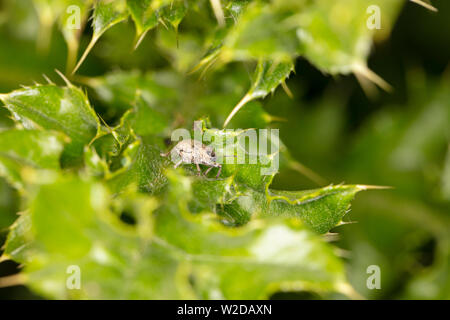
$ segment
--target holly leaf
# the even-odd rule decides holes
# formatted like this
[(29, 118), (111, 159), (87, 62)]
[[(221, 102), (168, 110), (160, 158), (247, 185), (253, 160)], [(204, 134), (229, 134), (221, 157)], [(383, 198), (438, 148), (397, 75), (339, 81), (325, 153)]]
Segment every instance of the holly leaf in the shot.
[[(44, 296), (53, 298), (126, 299), (141, 298), (145, 299), (166, 298), (253, 299), (266, 298), (275, 291), (281, 289), (307, 288), (317, 292), (338, 292), (349, 293), (342, 263), (336, 256), (330, 246), (300, 224), (287, 220), (280, 219), (257, 223), (244, 228), (228, 229), (205, 217), (194, 216), (186, 211), (185, 202), (178, 192), (185, 194), (189, 185), (180, 176), (168, 173), (172, 183), (168, 195), (172, 201), (158, 208), (156, 200), (148, 196), (128, 196), (123, 205), (131, 209), (137, 218), (135, 225), (129, 225), (121, 221), (110, 209), (108, 191), (102, 185), (70, 177), (39, 186), (30, 200), (28, 213), (22, 216), (13, 227), (7, 242), (5, 255), (27, 263), (22, 274), (26, 284)], [(243, 289), (241, 283), (243, 279), (252, 284)], [(77, 271), (81, 277), (75, 290)]]
[(64, 150), (62, 162), (63, 166), (73, 165), (78, 163), (82, 154), (84, 146), (88, 144), (97, 134), (100, 129), (99, 121), (84, 93), (79, 89), (71, 85), (67, 87), (59, 87), (51, 84), (49, 85), (38, 85), (17, 90), (7, 94), (0, 95), (0, 98), (11, 113), (17, 122), (26, 128), (41, 128), (47, 130), (52, 130), (60, 132), (66, 135), (70, 140)]
[[(381, 22), (381, 17), (375, 15), (383, 13), (383, 26), (384, 32), (389, 32), (393, 24), (394, 19), (400, 10), (401, 3), (383, 0), (372, 1), (346, 0), (335, 1), (327, 0), (313, 3), (306, 7), (305, 11), (297, 14), (296, 19), (292, 19), (292, 23), (297, 25), (296, 33), (301, 45), (300, 53), (320, 69), (331, 74), (355, 72), (359, 72), (360, 68), (366, 66), (366, 61), (371, 48), (373, 36), (377, 30), (376, 19)], [(339, 13), (346, 11), (345, 16)]]
[(176, 31), (178, 30), (178, 27), (181, 22), (185, 16), (188, 8), (187, 7), (187, 2), (184, 0), (177, 0), (179, 1), (174, 1), (169, 5), (165, 6), (162, 10), (162, 17), (169, 22)]
[(167, 115), (161, 112), (154, 107), (149, 104), (140, 96), (135, 99), (136, 100), (134, 109), (127, 113), (124, 117), (122, 121), (126, 122), (133, 130), (137, 135), (142, 136), (158, 135), (159, 134), (164, 133), (169, 125), (169, 121)]
[(113, 191), (117, 193), (135, 188), (144, 192), (148, 192), (154, 194), (158, 194), (165, 186), (167, 182), (166, 178), (163, 173), (165, 161), (161, 154), (161, 147), (158, 146), (157, 139), (152, 137), (148, 137), (143, 139), (138, 139), (127, 147), (120, 159), (124, 159), (125, 165), (111, 174), (107, 180), (108, 184)]
[(99, 0), (95, 2), (94, 9), (92, 17), (92, 22), (93, 34), (91, 40), (85, 50), (74, 69), (73, 68), (72, 75), (76, 72), (83, 62), (93, 47), (102, 35), (110, 28), (118, 23), (122, 22), (128, 17), (128, 13), (125, 0)]

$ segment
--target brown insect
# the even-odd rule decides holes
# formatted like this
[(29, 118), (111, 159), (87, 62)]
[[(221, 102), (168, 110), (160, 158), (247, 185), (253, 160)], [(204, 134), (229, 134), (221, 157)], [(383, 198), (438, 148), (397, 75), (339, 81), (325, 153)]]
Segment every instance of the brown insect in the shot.
[(216, 178), (217, 179), (220, 175), (222, 169), (222, 165), (216, 162), (217, 158), (214, 150), (211, 146), (206, 146), (199, 141), (191, 139), (181, 141), (175, 145), (172, 150), (166, 153), (161, 153), (161, 156), (167, 157), (170, 153), (172, 157), (172, 161), (176, 161), (174, 168), (176, 168), (182, 164), (195, 164), (199, 175), (203, 174), (199, 165), (205, 165), (210, 167), (203, 173), (206, 176), (212, 168), (219, 168)]

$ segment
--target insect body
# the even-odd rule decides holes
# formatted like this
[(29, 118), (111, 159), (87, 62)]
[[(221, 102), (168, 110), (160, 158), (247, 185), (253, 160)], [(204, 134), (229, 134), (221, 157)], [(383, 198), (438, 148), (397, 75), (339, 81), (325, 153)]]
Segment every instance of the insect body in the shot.
[(222, 165), (216, 162), (217, 159), (213, 148), (204, 145), (199, 141), (190, 139), (186, 139), (179, 142), (172, 150), (160, 156), (168, 156), (170, 153), (172, 159), (175, 163), (174, 168), (176, 168), (182, 164), (190, 164), (192, 163), (196, 165), (199, 176), (202, 172), (199, 165), (205, 165), (210, 167), (205, 171), (204, 175), (207, 175), (211, 169), (216, 167), (219, 168), (216, 178), (218, 178), (221, 172)]

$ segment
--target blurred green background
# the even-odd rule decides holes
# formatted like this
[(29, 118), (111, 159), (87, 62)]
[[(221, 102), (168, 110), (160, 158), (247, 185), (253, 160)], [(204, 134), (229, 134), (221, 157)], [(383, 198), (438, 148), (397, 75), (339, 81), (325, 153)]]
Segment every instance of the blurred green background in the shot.
[[(438, 14), (411, 3), (405, 5), (389, 37), (374, 46), (368, 65), (394, 87), (394, 92), (380, 92), (374, 97), (367, 97), (354, 76), (331, 77), (323, 74), (302, 58), (297, 60), (295, 74), (286, 82), (295, 97), (291, 100), (281, 89), (261, 102), (267, 113), (287, 120), (272, 125), (280, 129), (280, 136), (296, 159), (319, 174), (330, 183), (353, 183), (388, 186), (393, 189), (366, 192), (357, 196), (347, 220), (355, 223), (337, 227), (334, 231), (339, 234), (336, 245), (341, 248), (350, 281), (357, 291), (371, 299), (450, 299), (450, 71), (448, 67), (450, 55), (450, 1), (436, 0), (432, 2), (439, 10)], [(0, 93), (8, 92), (21, 86), (43, 81), (43, 74), (50, 76), (54, 82), (60, 82), (53, 69), (65, 70), (67, 50), (62, 35), (55, 30), (51, 35), (51, 43), (47, 50), (37, 47), (38, 21), (34, 8), (25, 0), (2, 0), (0, 6)], [(122, 23), (109, 30), (94, 48), (78, 73), (88, 76), (97, 76), (113, 70), (164, 70), (169, 59), (159, 43), (160, 39), (150, 34), (136, 51), (132, 51), (134, 32), (132, 23)], [(15, 218), (15, 213), (19, 210), (16, 192), (0, 179), (0, 225), (9, 225)], [(274, 185), (296, 189), (318, 187), (298, 173), (286, 171), (275, 177)], [(366, 286), (368, 265), (378, 265), (381, 269), (381, 290), (368, 290)], [(0, 288), (0, 298), (36, 298), (25, 287)], [(18, 266), (12, 262), (2, 262), (0, 266), (0, 276), (14, 273)], [(3, 107), (0, 111), (0, 128), (11, 126)], [(102, 113), (102, 102), (88, 91), (97, 111)], [(90, 38), (90, 30), (85, 30), (80, 47), (85, 47)], [(280, 294), (273, 298), (307, 298), (311, 296)], [(189, 39), (180, 37), (180, 46), (189, 45)], [(113, 117), (105, 120), (113, 122)]]

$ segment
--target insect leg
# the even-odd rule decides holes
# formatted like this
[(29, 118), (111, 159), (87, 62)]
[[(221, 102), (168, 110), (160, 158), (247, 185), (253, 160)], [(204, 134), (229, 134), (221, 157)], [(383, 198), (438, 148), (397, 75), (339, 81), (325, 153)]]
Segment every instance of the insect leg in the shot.
[(222, 169), (222, 167), (223, 166), (219, 165), (219, 169), (217, 175), (216, 174), (216, 179), (219, 177)]
[(182, 162), (182, 160), (181, 160), (174, 165), (174, 169), (176, 169)]
[(200, 176), (202, 172), (200, 168), (198, 163), (196, 163), (196, 167), (198, 172), (198, 176)]
[(211, 166), (205, 171), (204, 175), (207, 176), (208, 173), (210, 172), (212, 168), (213, 168), (215, 167)]

